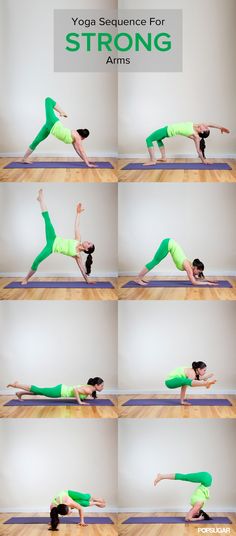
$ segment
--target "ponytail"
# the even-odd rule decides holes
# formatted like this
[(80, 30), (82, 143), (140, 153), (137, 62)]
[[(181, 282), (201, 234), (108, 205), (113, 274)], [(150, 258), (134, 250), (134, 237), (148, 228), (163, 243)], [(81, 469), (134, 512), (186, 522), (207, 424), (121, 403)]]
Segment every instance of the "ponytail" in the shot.
[[(95, 378), (90, 378), (87, 383), (87, 385), (95, 386), (96, 385), (100, 385), (105, 382), (104, 381), (102, 378), (98, 377), (93, 377)], [(94, 390), (91, 395), (94, 398), (92, 399), (96, 399), (97, 398), (96, 391), (97, 390)]]
[(50, 511), (51, 525), (49, 529), (49, 530), (54, 531), (58, 531), (59, 529), (57, 528), (60, 522), (59, 518), (59, 514), (62, 515), (67, 515), (69, 511), (69, 507), (67, 505), (63, 504), (59, 504), (58, 506), (54, 506)]
[(206, 146), (205, 139), (206, 138), (210, 135), (210, 130), (205, 130), (207, 131), (200, 132), (199, 135), (201, 139), (200, 140), (200, 149), (205, 160), (206, 157), (205, 154), (205, 150)]
[(196, 379), (199, 380), (199, 373), (198, 375), (196, 371), (199, 369), (202, 369), (207, 367), (207, 365), (203, 362), (201, 361), (195, 362), (196, 361), (192, 362), (192, 367), (196, 375)]
[(199, 512), (200, 513), (196, 516), (193, 517), (196, 518), (197, 518), (202, 516), (204, 519), (205, 520), (212, 520), (213, 518), (209, 516), (206, 512), (201, 509)]
[(86, 271), (86, 275), (90, 275), (91, 271), (91, 267), (93, 263), (93, 259), (92, 254), (95, 250), (95, 246), (93, 245), (91, 245), (88, 250), (85, 250), (84, 253), (87, 254), (87, 258), (85, 262)]

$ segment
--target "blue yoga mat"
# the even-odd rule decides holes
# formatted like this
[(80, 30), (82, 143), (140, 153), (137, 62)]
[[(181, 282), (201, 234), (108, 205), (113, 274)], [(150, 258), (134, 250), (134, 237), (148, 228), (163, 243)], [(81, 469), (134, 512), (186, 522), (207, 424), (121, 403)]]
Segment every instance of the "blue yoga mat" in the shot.
[[(60, 168), (64, 169), (66, 168), (73, 169), (93, 169), (95, 168), (90, 168), (83, 162), (78, 162), (74, 161), (68, 162), (43, 162), (35, 161), (30, 164), (26, 164), (19, 162), (12, 162), (5, 166), (4, 169), (22, 169), (45, 168)], [(105, 169), (114, 169), (112, 164), (109, 162), (93, 162), (94, 165), (96, 165), (96, 168)]]
[[(17, 399), (13, 399), (4, 404), (4, 406), (61, 406), (78, 406), (76, 399), (46, 399), (48, 398), (42, 399), (38, 399), (23, 399), (21, 400)], [(93, 400), (87, 400), (86, 405), (95, 407), (100, 406), (114, 406), (113, 402), (109, 399), (97, 399)], [(84, 407), (86, 406), (81, 406)]]
[(231, 520), (227, 517), (215, 517), (211, 520), (200, 520), (200, 521), (196, 519), (196, 521), (186, 522), (184, 517), (155, 517), (149, 516), (151, 517), (131, 517), (124, 521), (123, 524), (188, 524), (186, 523), (195, 524), (232, 524)]
[(208, 164), (185, 162), (181, 163), (177, 163), (171, 162), (173, 163), (158, 163), (154, 165), (144, 166), (143, 163), (130, 163), (125, 166), (122, 170), (147, 170), (145, 171), (152, 170), (209, 170), (229, 170), (233, 169), (227, 164), (225, 163), (216, 163)]
[[(13, 517), (8, 520), (3, 523), (5, 524), (48, 524), (50, 521), (50, 517)], [(85, 523), (90, 524), (114, 524), (111, 518), (107, 517), (85, 517)], [(78, 517), (64, 516), (66, 517), (60, 516), (60, 524), (76, 524), (80, 522), (80, 520)]]
[(25, 285), (21, 285), (21, 282), (15, 281), (3, 287), (6, 289), (12, 289), (43, 288), (67, 288), (90, 289), (113, 289), (114, 287), (111, 282), (103, 281), (98, 281), (94, 284), (90, 283), (88, 284), (83, 281), (32, 281)]
[(230, 282), (226, 280), (219, 280), (217, 284), (218, 285), (213, 286), (209, 285), (194, 285), (188, 280), (155, 280), (149, 281), (147, 285), (143, 286), (140, 285), (135, 281), (130, 280), (121, 287), (124, 288), (153, 288), (157, 287), (161, 288), (165, 287), (166, 288), (174, 288), (178, 287), (189, 288), (216, 288), (232, 288), (232, 286)]
[[(179, 399), (168, 399), (131, 399), (121, 405), (125, 406), (181, 406)], [(209, 399), (187, 399), (187, 402), (191, 403), (191, 405), (196, 406), (232, 406), (232, 403), (227, 399), (216, 399), (213, 398)]]

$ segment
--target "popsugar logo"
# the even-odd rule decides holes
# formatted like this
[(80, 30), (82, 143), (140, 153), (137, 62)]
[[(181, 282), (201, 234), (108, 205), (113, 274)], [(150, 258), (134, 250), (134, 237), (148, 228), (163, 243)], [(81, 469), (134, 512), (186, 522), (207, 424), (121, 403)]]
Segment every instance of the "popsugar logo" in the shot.
[(198, 528), (198, 533), (209, 534), (230, 534), (231, 530), (230, 528), (224, 528), (226, 527), (220, 528), (216, 528), (212, 527), (210, 528)]

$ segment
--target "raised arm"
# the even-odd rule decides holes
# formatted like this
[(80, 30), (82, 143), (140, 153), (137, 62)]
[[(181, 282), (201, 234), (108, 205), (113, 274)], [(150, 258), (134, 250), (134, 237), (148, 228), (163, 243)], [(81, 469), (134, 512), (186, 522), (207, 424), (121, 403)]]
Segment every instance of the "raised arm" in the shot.
[(220, 130), (222, 134), (225, 133), (229, 134), (230, 132), (230, 130), (225, 127), (218, 125), (214, 124), (210, 124), (206, 126), (208, 126), (208, 128), (214, 128)]

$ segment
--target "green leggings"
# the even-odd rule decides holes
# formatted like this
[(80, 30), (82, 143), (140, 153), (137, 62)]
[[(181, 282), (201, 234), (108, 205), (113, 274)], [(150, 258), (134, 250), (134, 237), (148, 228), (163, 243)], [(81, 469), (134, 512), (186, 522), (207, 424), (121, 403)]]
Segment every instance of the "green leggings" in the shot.
[(78, 503), (82, 506), (87, 507), (90, 505), (91, 495), (77, 492), (76, 491), (68, 490), (68, 494), (71, 499)]
[(212, 483), (212, 476), (210, 473), (206, 472), (200, 472), (196, 473), (191, 473), (187, 474), (177, 473), (175, 475), (175, 480), (187, 481), (190, 482), (197, 483), (201, 484), (206, 487), (210, 487)]
[(40, 395), (52, 398), (60, 398), (61, 396), (61, 392), (62, 384), (60, 384), (54, 387), (43, 388), (33, 385), (31, 386), (30, 390), (33, 394), (38, 395)]
[(31, 269), (35, 271), (36, 271), (40, 263), (44, 260), (50, 255), (52, 254), (53, 250), (53, 246), (56, 236), (56, 234), (53, 226), (50, 219), (49, 214), (47, 211), (46, 212), (42, 212), (42, 217), (44, 218), (45, 224), (46, 245), (44, 248), (35, 259), (32, 265)]
[(168, 255), (169, 251), (168, 247), (170, 239), (171, 238), (165, 238), (161, 243), (155, 255), (151, 261), (145, 265), (146, 267), (149, 271), (151, 270), (157, 265)]
[(54, 124), (59, 120), (55, 114), (54, 112), (54, 108), (56, 104), (56, 101), (49, 97), (48, 96), (45, 100), (45, 106), (46, 122), (41, 129), (29, 147), (33, 152), (37, 146), (44, 140), (48, 137)]
[(157, 143), (159, 147), (163, 147), (164, 145), (162, 140), (167, 137), (169, 137), (168, 134), (168, 128), (167, 126), (153, 132), (150, 136), (146, 138), (146, 143), (148, 148), (151, 147), (153, 147), (153, 142), (157, 142)]
[(178, 388), (184, 386), (191, 386), (193, 380), (189, 378), (184, 378), (174, 377), (176, 378), (167, 379), (165, 382), (166, 387), (170, 388), (168, 389), (173, 389)]

